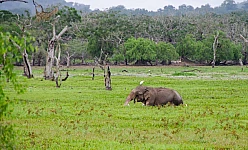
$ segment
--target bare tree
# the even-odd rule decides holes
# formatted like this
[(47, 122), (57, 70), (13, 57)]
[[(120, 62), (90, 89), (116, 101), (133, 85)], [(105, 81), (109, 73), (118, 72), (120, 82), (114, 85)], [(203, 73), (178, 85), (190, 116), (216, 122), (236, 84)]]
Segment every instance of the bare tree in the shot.
[(243, 46), (243, 50), (242, 54), (244, 55), (243, 64), (246, 65), (247, 59), (247, 51), (246, 51), (248, 47), (248, 41), (245, 37), (240, 34), (240, 37), (244, 42)]
[(70, 64), (70, 60), (72, 56), (73, 57), (75, 53), (74, 52), (71, 56), (69, 52), (70, 51), (66, 51), (67, 54), (66, 59), (67, 64), (67, 68), (69, 68)]
[(219, 33), (218, 31), (216, 35), (214, 35), (213, 49), (213, 55), (212, 68), (216, 67), (215, 66), (216, 60), (216, 52), (218, 44), (218, 41)]
[(65, 26), (63, 30), (57, 35), (56, 34), (55, 28), (55, 24), (57, 20), (56, 17), (53, 24), (52, 22), (53, 30), (53, 36), (51, 40), (49, 41), (48, 46), (46, 58), (46, 64), (44, 74), (45, 79), (54, 79), (54, 73), (52, 69), (54, 61), (54, 49), (56, 41), (59, 41), (62, 35), (68, 30), (68, 26)]
[(95, 66), (99, 66), (102, 70), (104, 70), (104, 66), (100, 65), (103, 63), (101, 63), (101, 59), (103, 52), (102, 48), (101, 51), (99, 58), (95, 56), (95, 61), (94, 59)]

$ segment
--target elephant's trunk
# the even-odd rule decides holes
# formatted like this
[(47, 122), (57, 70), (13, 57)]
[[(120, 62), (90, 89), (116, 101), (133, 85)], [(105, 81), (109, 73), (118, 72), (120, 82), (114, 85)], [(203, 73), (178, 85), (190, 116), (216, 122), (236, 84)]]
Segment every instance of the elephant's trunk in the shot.
[(124, 102), (124, 106), (130, 105), (129, 104), (129, 102), (134, 99), (135, 99), (135, 92), (133, 90), (128, 96), (126, 99), (125, 104)]

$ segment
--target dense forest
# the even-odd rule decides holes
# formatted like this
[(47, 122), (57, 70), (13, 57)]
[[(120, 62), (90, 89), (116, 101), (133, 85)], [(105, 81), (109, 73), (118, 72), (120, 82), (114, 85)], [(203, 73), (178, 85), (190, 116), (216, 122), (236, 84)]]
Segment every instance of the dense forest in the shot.
[[(52, 39), (55, 30), (58, 35), (66, 26), (68, 29), (57, 42), (61, 42), (61, 57), (60, 64), (90, 64), (101, 63), (105, 61), (112, 64), (147, 65), (166, 65), (183, 60), (205, 65), (236, 64), (240, 63), (247, 64), (247, 57), (248, 17), (248, 1), (238, 4), (233, 0), (226, 0), (218, 7), (212, 8), (209, 4), (203, 5), (199, 8), (195, 8), (184, 4), (177, 9), (170, 5), (156, 11), (148, 11), (144, 9), (127, 9), (123, 6), (112, 7), (104, 11), (96, 10), (90, 10), (90, 6), (81, 4), (68, 3), (63, 0), (50, 1), (46, 0), (37, 0), (36, 3), (42, 5), (45, 14), (51, 12), (56, 8), (60, 8), (53, 16), (48, 19), (37, 20), (37, 11), (43, 11), (35, 6), (33, 2), (24, 3), (18, 2), (8, 2), (0, 3), (0, 32), (4, 33), (8, 32), (14, 36), (24, 40), (27, 38), (32, 39), (27, 41), (35, 47), (26, 50), (32, 65), (46, 65), (47, 51), (49, 47), (49, 40)], [(23, 60), (19, 59), (15, 61), (17, 65), (23, 65)]]

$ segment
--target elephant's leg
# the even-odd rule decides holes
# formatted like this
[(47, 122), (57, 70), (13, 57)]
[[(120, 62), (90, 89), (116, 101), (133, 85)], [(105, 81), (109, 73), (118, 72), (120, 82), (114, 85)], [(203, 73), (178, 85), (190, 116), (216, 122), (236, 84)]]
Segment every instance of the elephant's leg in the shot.
[(147, 106), (149, 106), (149, 101), (146, 101), (145, 104)]
[(146, 106), (154, 106), (154, 103), (150, 102), (152, 101), (147, 100), (145, 103)]
[(145, 102), (146, 106), (155, 106), (156, 105), (156, 101), (154, 96), (153, 95), (149, 95), (151, 96), (147, 98)]

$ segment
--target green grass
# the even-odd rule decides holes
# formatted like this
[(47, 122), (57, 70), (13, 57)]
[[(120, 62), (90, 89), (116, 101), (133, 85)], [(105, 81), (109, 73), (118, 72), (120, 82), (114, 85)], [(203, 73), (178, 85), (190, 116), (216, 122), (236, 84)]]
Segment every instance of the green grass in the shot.
[[(105, 90), (104, 84), (103, 73), (100, 68), (96, 68), (96, 73), (95, 80), (91, 80), (92, 67), (76, 67), (68, 69), (70, 76), (67, 81), (63, 82), (61, 88), (56, 88), (54, 82), (41, 79), (44, 68), (38, 67), (33, 68), (35, 78), (31, 79), (27, 79), (21, 76), (22, 72), (22, 68), (17, 68), (18, 77), (21, 82), (26, 85), (26, 94), (16, 95), (11, 88), (6, 89), (8, 96), (12, 99), (18, 100), (14, 105), (9, 108), (12, 112), (8, 119), (9, 122), (13, 123), (17, 134), (16, 139), (17, 149), (206, 149), (247, 149), (248, 133), (248, 109), (247, 105), (248, 95), (247, 89), (248, 81), (248, 68), (242, 72), (240, 67), (234, 66), (213, 68), (209, 67), (111, 67), (112, 77), (112, 91)], [(125, 100), (130, 91), (138, 85), (141, 80), (145, 80), (144, 85), (156, 87), (168, 87), (177, 90), (182, 96), (184, 101), (188, 106), (143, 107), (139, 102), (135, 104), (131, 102), (129, 107), (123, 106)], [(194, 69), (201, 70), (192, 72), (195, 75), (187, 75), (173, 76), (177, 72), (181, 72)], [(129, 72), (122, 72), (123, 68)]]
[(173, 76), (196, 76), (196, 74), (191, 72), (176, 72), (171, 75)]

